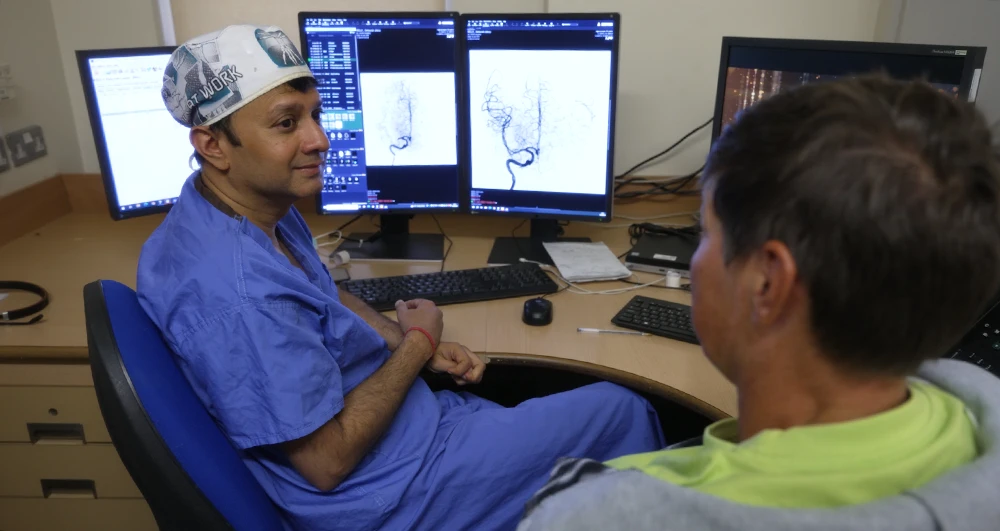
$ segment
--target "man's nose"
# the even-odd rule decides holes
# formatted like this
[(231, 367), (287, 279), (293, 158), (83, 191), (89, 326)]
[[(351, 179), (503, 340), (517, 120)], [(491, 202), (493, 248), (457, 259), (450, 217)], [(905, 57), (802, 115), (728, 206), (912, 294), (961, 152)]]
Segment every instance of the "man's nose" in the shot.
[(330, 147), (330, 143), (325, 131), (320, 124), (314, 121), (310, 121), (311, 125), (307, 133), (307, 138), (303, 145), (303, 152), (307, 153), (322, 152), (328, 151)]

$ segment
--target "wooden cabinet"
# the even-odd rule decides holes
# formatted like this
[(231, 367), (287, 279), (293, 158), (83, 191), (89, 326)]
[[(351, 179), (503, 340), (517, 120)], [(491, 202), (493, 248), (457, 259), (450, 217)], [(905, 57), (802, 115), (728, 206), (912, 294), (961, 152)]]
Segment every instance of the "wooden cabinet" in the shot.
[(94, 389), (90, 387), (28, 386), (7, 386), (0, 389), (0, 443), (20, 442), (25, 443), (75, 443), (110, 443), (111, 441), (99, 409)]
[(144, 499), (84, 499), (62, 498), (0, 498), (0, 530), (9, 531), (154, 531), (158, 528)]
[(0, 531), (155, 531), (157, 527), (148, 506), (126, 470), (112, 444), (99, 409), (88, 366), (80, 363), (60, 364), (0, 364)]

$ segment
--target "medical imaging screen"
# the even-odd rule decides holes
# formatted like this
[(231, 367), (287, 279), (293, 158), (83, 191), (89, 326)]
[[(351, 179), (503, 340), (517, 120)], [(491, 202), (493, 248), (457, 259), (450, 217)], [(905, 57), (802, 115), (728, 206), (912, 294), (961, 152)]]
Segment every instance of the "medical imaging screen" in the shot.
[(338, 18), (332, 16), (306, 17), (303, 24), (304, 46), (310, 66), (318, 81), (323, 107), (321, 122), (329, 137), (331, 145), (324, 168), (324, 186), (320, 199), (321, 211), (331, 213), (356, 211), (399, 210), (458, 210), (459, 196), (455, 19), (449, 16), (421, 18)]
[(964, 68), (964, 56), (934, 56), (848, 51), (794, 49), (788, 48), (761, 48), (746, 46), (732, 46), (729, 51), (722, 107), (721, 128), (725, 128), (743, 110), (780, 91), (803, 85), (833, 80), (840, 77), (880, 71), (898, 79), (922, 79), (934, 85), (940, 92), (958, 97)]
[[(161, 94), (164, 69), (170, 58), (170, 54), (147, 54), (100, 57), (93, 57), (88, 60), (86, 76), (99, 119), (100, 133), (106, 151), (103, 155), (113, 183), (113, 193), (119, 212), (127, 214), (175, 203), (184, 183), (197, 166), (190, 158), (194, 151), (189, 140), (188, 129), (176, 122), (164, 106)], [(142, 138), (137, 138), (136, 131), (142, 131)]]
[(613, 20), (490, 20), (468, 19), (466, 25), (468, 70), (466, 74), (470, 175), (470, 206), (473, 212), (490, 211), (601, 218), (606, 215), (612, 143), (611, 136), (615, 30)]

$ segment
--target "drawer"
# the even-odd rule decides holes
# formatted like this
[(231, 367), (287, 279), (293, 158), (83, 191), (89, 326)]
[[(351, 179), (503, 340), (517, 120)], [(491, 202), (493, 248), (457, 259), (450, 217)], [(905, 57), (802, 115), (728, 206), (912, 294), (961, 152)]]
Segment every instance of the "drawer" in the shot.
[[(110, 444), (99, 444), (75, 445), (8, 443), (0, 445), (0, 497), (9, 496), (43, 498), (49, 494), (60, 496), (82, 496), (104, 498), (142, 498), (141, 494), (122, 463), (114, 447)], [(86, 483), (90, 486), (77, 486), (76, 483)]]
[(148, 506), (144, 500), (104, 499), (62, 499), (52, 498), (46, 499), (0, 498), (0, 528), (4, 531), (157, 531), (156, 523)]
[(82, 436), (83, 440), (78, 442), (111, 442), (106, 426), (100, 412), (94, 387), (7, 386), (0, 388), (0, 442), (34, 442), (38, 440), (63, 439), (78, 439)]

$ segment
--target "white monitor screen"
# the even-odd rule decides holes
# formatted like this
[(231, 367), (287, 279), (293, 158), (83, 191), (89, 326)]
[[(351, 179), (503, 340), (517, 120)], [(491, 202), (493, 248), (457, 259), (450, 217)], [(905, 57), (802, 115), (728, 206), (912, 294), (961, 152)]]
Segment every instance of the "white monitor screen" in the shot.
[(497, 18), (468, 15), (466, 21), (466, 85), (469, 147), (470, 212), (474, 213), (524, 215), (574, 219), (607, 219), (610, 213), (613, 147), (614, 102), (616, 86), (618, 25), (614, 16), (579, 15)]
[(184, 182), (197, 166), (191, 159), (193, 149), (189, 141), (188, 129), (174, 120), (165, 107), (161, 95), (163, 73), (169, 59), (170, 54), (126, 55), (114, 57), (94, 57), (87, 60), (97, 113), (106, 151), (98, 156), (105, 157), (118, 209), (122, 214), (175, 203)]

